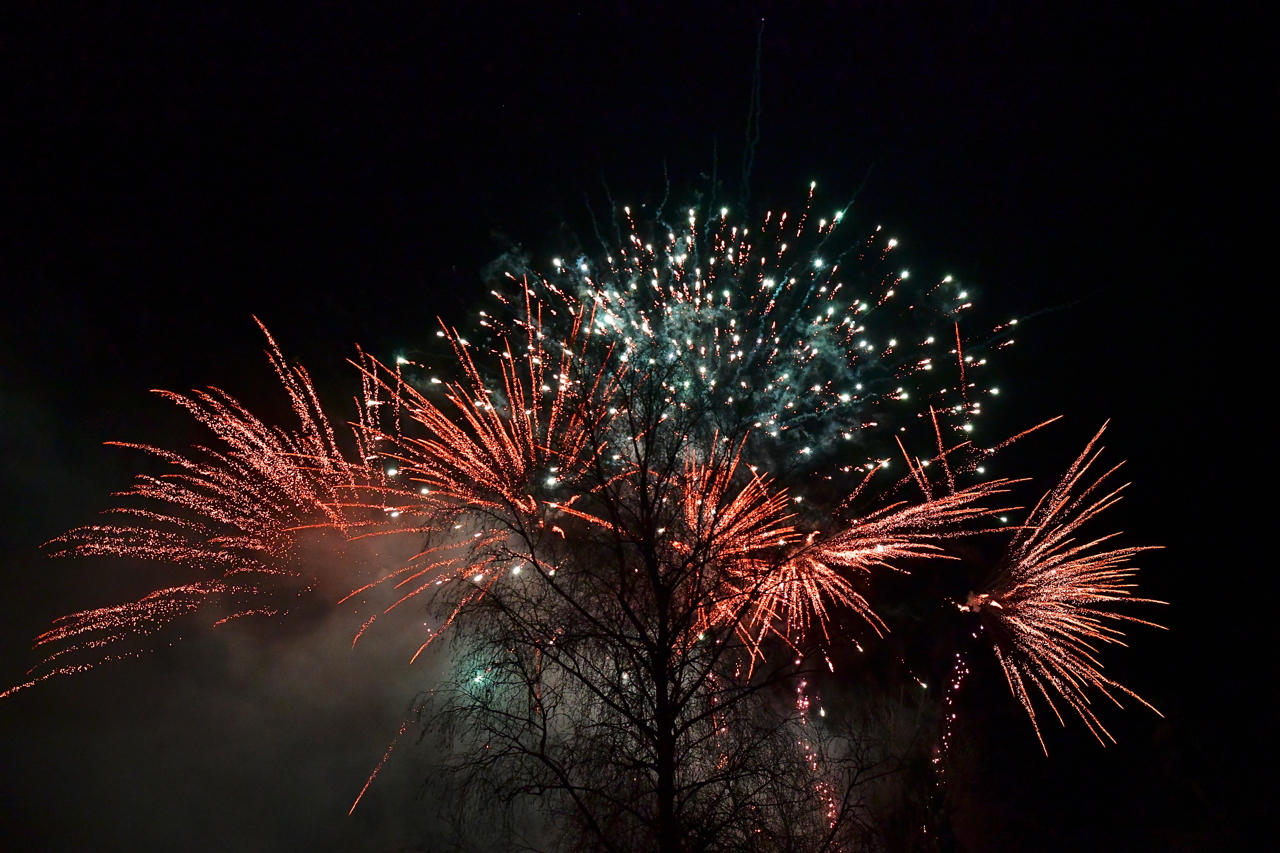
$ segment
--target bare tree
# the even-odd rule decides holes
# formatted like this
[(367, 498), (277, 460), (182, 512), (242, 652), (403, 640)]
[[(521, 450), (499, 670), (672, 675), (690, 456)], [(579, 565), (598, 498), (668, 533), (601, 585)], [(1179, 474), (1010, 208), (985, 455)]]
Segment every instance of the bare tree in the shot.
[[(498, 812), (523, 813), (523, 842), (530, 848), (613, 851), (820, 851), (865, 848), (874, 835), (867, 821), (872, 786), (897, 766), (891, 728), (864, 717), (816, 721), (809, 712), (804, 685), (824, 656), (810, 639), (822, 595), (861, 601), (850, 586), (821, 587), (824, 578), (795, 568), (823, 557), (798, 545), (786, 496), (740, 463), (749, 432), (670, 390), (675, 377), (665, 368), (631, 369), (606, 359), (565, 403), (582, 429), (585, 453), (556, 467), (555, 499), (539, 514), (492, 494), (482, 533), (462, 525), (453, 540), (477, 539), (466, 564), (507, 567), (500, 583), (483, 576), (435, 588), (433, 604), (443, 620), (465, 608), (466, 616), (451, 627), (457, 678), (433, 692), (422, 707), (423, 719), (451, 755), (441, 774), (463, 810), (488, 821)], [(542, 830), (532, 831), (530, 813), (543, 815)]]

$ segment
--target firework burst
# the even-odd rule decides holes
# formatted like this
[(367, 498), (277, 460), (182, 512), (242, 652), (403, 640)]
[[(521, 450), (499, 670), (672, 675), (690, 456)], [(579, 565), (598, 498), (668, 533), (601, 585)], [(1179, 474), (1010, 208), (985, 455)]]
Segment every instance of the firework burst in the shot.
[(998, 572), (983, 593), (969, 595), (967, 609), (980, 613), (994, 640), (995, 652), (1012, 690), (1029, 715), (1043, 748), (1044, 744), (1031, 695), (1033, 687), (1047, 702), (1061, 723), (1063, 719), (1054, 698), (1064, 701), (1100, 740), (1111, 737), (1091, 709), (1086, 690), (1092, 687), (1119, 705), (1116, 693), (1130, 696), (1153, 710), (1157, 710), (1135, 693), (1103, 675), (1097, 656), (1097, 643), (1122, 644), (1123, 633), (1111, 623), (1126, 622), (1162, 627), (1148, 621), (1102, 608), (1117, 604), (1162, 603), (1132, 596), (1136, 569), (1128, 560), (1153, 547), (1104, 548), (1117, 533), (1079, 542), (1080, 528), (1118, 500), (1123, 486), (1106, 491), (1105, 484), (1118, 465), (1089, 483), (1086, 475), (1100, 454), (1100, 429), (1055, 487), (1045, 494), (1024, 524), (1016, 530)]
[(141, 521), (79, 527), (51, 541), (59, 554), (130, 557), (170, 564), (200, 577), (195, 581), (151, 592), (138, 601), (80, 612), (59, 618), (52, 629), (36, 638), (35, 645), (55, 650), (32, 673), (36, 679), (9, 690), (2, 696), (54, 675), (83, 671), (93, 663), (65, 663), (68, 655), (86, 650), (107, 660), (111, 648), (130, 637), (151, 634), (176, 619), (216, 603), (225, 613), (216, 624), (247, 615), (273, 615), (279, 611), (266, 600), (283, 585), (306, 585), (306, 577), (288, 560), (303, 530), (319, 528), (353, 529), (343, 499), (353, 487), (377, 488), (381, 478), (359, 437), (353, 462), (342, 453), (305, 369), (287, 365), (276, 343), (263, 326), (268, 341), (268, 358), (291, 402), (298, 426), (291, 431), (267, 425), (217, 387), (187, 395), (158, 391), (210, 429), (223, 448), (186, 456), (149, 445), (113, 443), (149, 453), (176, 471), (158, 476), (140, 475), (133, 487), (118, 496), (143, 499), (160, 509), (121, 508), (115, 512)]
[[(564, 537), (569, 518), (629, 540), (653, 539), (675, 565), (698, 565), (696, 591), (713, 587), (691, 636), (728, 624), (759, 654), (766, 636), (795, 637), (814, 627), (825, 633), (830, 603), (854, 610), (879, 630), (883, 627), (854, 583), (871, 570), (911, 557), (941, 556), (936, 541), (995, 511), (984, 505), (1005, 481), (958, 488), (949, 456), (983, 457), (965, 438), (982, 410), (974, 375), (986, 359), (964, 350), (957, 320), (973, 302), (949, 276), (924, 289), (908, 284), (909, 273), (888, 261), (897, 242), (874, 231), (863, 240), (842, 244), (836, 232), (845, 211), (828, 218), (768, 214), (759, 232), (692, 208), (677, 226), (655, 221), (662, 242), (646, 241), (627, 207), (618, 219), (619, 243), (599, 258), (554, 259), (545, 276), (522, 258), (507, 258), (496, 310), (480, 312), (478, 343), (442, 328), (463, 377), (459, 382), (416, 369), (416, 388), (395, 369), (364, 359), (369, 421), (384, 424), (365, 439), (392, 463), (403, 484), (396, 510), (443, 534), (415, 562), (386, 578), (407, 590), (402, 599), (456, 581), (492, 584), (514, 565), (538, 567), (549, 535)], [(839, 516), (901, 445), (907, 425), (925, 428), (936, 447), (924, 458), (907, 456), (911, 478), (926, 490), (920, 504), (899, 503), (852, 522)], [(605, 518), (592, 506), (605, 493), (633, 502), (656, 482), (684, 513), (637, 530), (636, 518)], [(816, 486), (840, 499), (830, 518), (802, 503), (817, 481), (832, 481), (829, 468), (844, 446), (841, 483)], [(940, 458), (947, 493), (936, 498), (923, 469)], [(787, 480), (784, 488), (761, 471), (764, 466)], [(458, 602), (461, 608), (484, 593), (473, 589)], [(476, 365), (481, 355), (497, 367), (486, 372)], [(658, 458), (685, 460), (678, 466), (658, 464)], [(460, 544), (449, 528), (471, 536)]]
[[(300, 422), (292, 431), (269, 427), (220, 390), (168, 396), (211, 429), (223, 447), (191, 457), (142, 446), (178, 471), (161, 478), (142, 477), (127, 494), (161, 509), (125, 509), (141, 522), (79, 528), (53, 541), (66, 554), (140, 557), (189, 567), (206, 576), (128, 604), (64, 616), (36, 644), (54, 648), (34, 680), (83, 667), (61, 662), (71, 652), (98, 654), (124, 637), (149, 633), (213, 600), (236, 602), (235, 615), (271, 610), (254, 602), (299, 575), (291, 561), (302, 531), (323, 527), (353, 537), (413, 534), (423, 543), (416, 557), (370, 584), (352, 580), (350, 598), (375, 586), (395, 588), (393, 608), (425, 593), (447, 603), (446, 616), (417, 651), (506, 585), (540, 583), (566, 597), (572, 543), (602, 536), (618, 562), (687, 605), (676, 645), (691, 649), (706, 634), (734, 637), (753, 667), (776, 647), (794, 650), (808, 638), (829, 637), (835, 609), (859, 614), (877, 633), (887, 629), (863, 593), (868, 576), (922, 558), (946, 557), (943, 540), (979, 532), (1011, 480), (981, 480), (986, 451), (970, 441), (984, 401), (997, 391), (982, 381), (988, 351), (1008, 343), (1009, 322), (966, 344), (960, 323), (973, 301), (968, 290), (947, 275), (924, 287), (892, 259), (897, 242), (879, 233), (845, 242), (846, 207), (825, 219), (814, 214), (812, 192), (801, 216), (769, 213), (758, 228), (735, 223), (728, 213), (699, 210), (639, 226), (625, 207), (617, 218), (617, 243), (597, 258), (554, 259), (545, 275), (524, 258), (506, 258), (494, 310), (481, 312), (476, 342), (446, 326), (437, 333), (452, 349), (447, 376), (402, 358), (390, 367), (361, 352), (362, 395), (352, 443), (341, 447), (304, 370), (287, 364), (269, 335), (269, 357)], [(1001, 574), (966, 606), (986, 619), (1013, 691), (1035, 721), (1028, 687), (1062, 698), (1097, 734), (1105, 732), (1088, 708), (1084, 687), (1130, 693), (1100, 674), (1091, 642), (1117, 642), (1102, 605), (1128, 598), (1129, 557), (1143, 548), (1103, 551), (1071, 540), (1078, 527), (1115, 501), (1077, 487), (1092, 461), (1092, 445), (1016, 532)], [(901, 455), (907, 474), (894, 480), (885, 471)]]
[[(652, 223), (638, 224), (627, 207), (616, 220), (617, 243), (598, 257), (554, 258), (547, 273), (518, 255), (506, 259), (506, 276), (553, 310), (583, 318), (582, 333), (605, 339), (619, 362), (663, 371), (662, 386), (676, 407), (693, 405), (708, 411), (708, 426), (722, 435), (753, 434), (752, 452), (791, 466), (815, 468), (862, 453), (858, 466), (868, 471), (897, 453), (888, 436), (916, 427), (919, 419), (940, 419), (947, 435), (970, 431), (986, 397), (999, 391), (981, 383), (986, 349), (1008, 345), (1012, 321), (983, 335), (984, 345), (966, 348), (957, 324), (975, 304), (969, 289), (947, 275), (927, 284), (897, 263), (897, 242), (877, 227), (863, 238), (848, 238), (847, 205), (824, 218), (815, 212), (813, 189), (800, 216), (769, 212), (758, 227), (736, 222), (727, 208), (714, 211), (691, 208), (670, 221), (661, 208)], [(480, 325), (503, 336), (511, 320), (483, 312)], [(494, 295), (509, 306), (527, 307), (495, 290)]]

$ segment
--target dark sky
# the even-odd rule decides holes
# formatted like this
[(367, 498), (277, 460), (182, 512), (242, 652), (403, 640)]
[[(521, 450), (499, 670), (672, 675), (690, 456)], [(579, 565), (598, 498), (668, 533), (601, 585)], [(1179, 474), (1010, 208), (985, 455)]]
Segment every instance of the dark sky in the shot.
[[(1132, 542), (1167, 546), (1143, 559), (1143, 593), (1172, 602), (1159, 616), (1172, 631), (1134, 630), (1132, 650), (1110, 649), (1108, 669), (1164, 710), (1164, 721), (1138, 708), (1104, 715), (1122, 743), (1102, 750), (1079, 723), (1051, 733), (1045, 760), (1015, 707), (992, 700), (992, 719), (1011, 721), (1005, 739), (981, 741), (991, 759), (963, 828), (971, 850), (1215, 850), (1246, 844), (1275, 792), (1267, 767), (1274, 753), (1272, 558), (1261, 545), (1271, 457), (1264, 323), (1273, 315), (1275, 269), (1260, 262), (1276, 226), (1273, 167), (1278, 92), (1271, 23), (1244, 15), (1246, 3), (992, 4), (718, 4), (583, 11), (551, 2), (503, 16), (471, 4), (258, 4), (136, 2), (10, 6), (0, 29), (0, 493), (1, 683), (17, 683), (36, 658), (28, 641), (59, 614), (136, 597), (161, 581), (153, 568), (46, 559), (39, 544), (105, 509), (139, 464), (107, 439), (185, 445), (201, 436), (147, 389), (218, 385), (258, 406), (276, 405), (254, 314), (335, 400), (352, 395), (354, 343), (385, 357), (428, 339), (438, 314), (459, 322), (483, 294), (479, 272), (509, 238), (550, 256), (560, 227), (589, 224), (585, 198), (648, 199), (661, 190), (664, 167), (676, 188), (696, 186), (714, 165), (732, 187), (740, 173), (759, 19), (765, 16), (760, 129), (752, 196), (777, 209), (801, 204), (810, 180), (833, 206), (863, 187), (855, 209), (894, 231), (923, 266), (948, 267), (981, 290), (984, 303), (1030, 319), (1004, 363), (1012, 427), (1067, 414), (1044, 448), (1050, 474), (1108, 417), (1108, 446), (1135, 485), (1114, 518)], [(421, 750), (403, 749), (352, 819), (345, 812), (431, 670), (410, 667), (391, 638), (347, 652), (349, 614), (320, 609), (268, 626), (233, 627), (0, 700), (0, 848), (8, 850), (391, 850), (422, 841), (426, 807), (415, 798)]]

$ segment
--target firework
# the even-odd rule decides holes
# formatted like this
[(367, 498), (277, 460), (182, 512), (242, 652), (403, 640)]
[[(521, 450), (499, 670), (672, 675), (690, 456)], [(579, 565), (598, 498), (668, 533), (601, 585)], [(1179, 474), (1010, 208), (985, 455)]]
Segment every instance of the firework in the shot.
[(1093, 687), (1119, 705), (1116, 693), (1127, 695), (1156, 710), (1135, 693), (1102, 674), (1095, 643), (1121, 643), (1123, 633), (1109, 622), (1129, 622), (1158, 627), (1155, 623), (1101, 608), (1119, 603), (1162, 603), (1133, 597), (1135, 568), (1128, 560), (1151, 547), (1103, 548), (1116, 534), (1081, 542), (1076, 540), (1082, 526), (1118, 500), (1123, 486), (1098, 496), (1116, 466), (1089, 483), (1085, 476), (1102, 451), (1097, 445), (1104, 431), (1100, 429), (1055, 487), (1045, 494), (1024, 524), (1015, 531), (999, 571), (983, 593), (969, 595), (966, 608), (980, 614), (994, 639), (996, 654), (1015, 696), (1025, 708), (1044, 747), (1029, 686), (1039, 692), (1062, 723), (1055, 696), (1066, 702), (1100, 741), (1110, 736), (1091, 709), (1085, 689)]
[(187, 395), (159, 391), (211, 430), (224, 449), (187, 456), (151, 446), (114, 443), (147, 452), (176, 470), (158, 477), (143, 474), (121, 497), (145, 499), (160, 509), (119, 508), (115, 512), (141, 521), (79, 527), (51, 541), (59, 553), (86, 556), (103, 555), (136, 558), (171, 564), (199, 579), (152, 592), (137, 601), (75, 613), (59, 618), (52, 629), (36, 638), (36, 646), (55, 649), (32, 673), (37, 677), (3, 695), (54, 675), (82, 671), (93, 663), (67, 663), (74, 653), (87, 651), (105, 660), (113, 656), (109, 649), (132, 636), (151, 634), (178, 618), (216, 603), (225, 614), (215, 625), (241, 616), (275, 614), (278, 609), (260, 602), (287, 584), (305, 586), (306, 580), (288, 558), (303, 530), (320, 526), (350, 531), (352, 520), (344, 513), (345, 495), (355, 486), (369, 487), (381, 481), (358, 437), (354, 462), (344, 456), (304, 369), (287, 365), (276, 343), (263, 327), (269, 345), (268, 356), (300, 422), (292, 431), (266, 425), (228, 394), (216, 388)]
[[(898, 242), (873, 233), (848, 245), (837, 236), (844, 210), (825, 218), (768, 214), (758, 232), (732, 223), (725, 209), (711, 218), (691, 209), (678, 227), (654, 222), (662, 242), (646, 241), (627, 207), (618, 220), (621, 243), (598, 258), (553, 259), (545, 276), (522, 258), (508, 258), (496, 309), (480, 312), (478, 342), (443, 328), (462, 378), (442, 379), (431, 370), (417, 370), (418, 389), (396, 368), (363, 359), (370, 422), (383, 424), (365, 434), (407, 485), (395, 493), (397, 514), (420, 517), (438, 536), (416, 562), (386, 577), (409, 597), (455, 581), (472, 588), (457, 601), (463, 609), (517, 564), (555, 577), (542, 552), (570, 519), (630, 540), (653, 539), (673, 565), (696, 565), (691, 588), (708, 597), (692, 636), (727, 624), (749, 641), (754, 655), (767, 635), (794, 636), (815, 626), (825, 633), (830, 603), (849, 608), (882, 627), (853, 582), (868, 571), (910, 557), (939, 556), (935, 541), (994, 511), (981, 505), (1002, 489), (1003, 481), (958, 489), (949, 456), (981, 456), (964, 438), (981, 412), (980, 391), (971, 374), (986, 362), (963, 348), (957, 320), (972, 303), (966, 290), (948, 278), (918, 289), (888, 257)], [(828, 519), (815, 527), (802, 493), (826, 474), (842, 443), (847, 449), (836, 473), (865, 482), (890, 464), (887, 455), (914, 420), (937, 445), (924, 458), (907, 456), (910, 475), (926, 489), (922, 504), (899, 503), (854, 522)], [(606, 493), (615, 502), (633, 502), (656, 482), (684, 513), (637, 530), (634, 517), (622, 524), (592, 508)], [(948, 494), (934, 498), (923, 469), (941, 460)], [(760, 467), (775, 468), (791, 488), (776, 487)], [(497, 367), (486, 372), (476, 365), (482, 355)], [(840, 491), (841, 510), (853, 496)]]
[[(689, 650), (706, 634), (734, 637), (754, 666), (775, 647), (795, 649), (808, 638), (830, 638), (833, 609), (857, 613), (878, 633), (887, 629), (864, 595), (864, 581), (877, 570), (901, 570), (905, 561), (947, 556), (942, 540), (979, 531), (1010, 480), (981, 480), (986, 451), (971, 442), (984, 400), (998, 391), (982, 382), (988, 350), (1007, 344), (1011, 320), (967, 344), (960, 324), (973, 301), (968, 289), (947, 275), (923, 286), (894, 260), (896, 243), (876, 230), (847, 241), (847, 208), (819, 217), (811, 194), (800, 216), (768, 213), (759, 227), (736, 223), (727, 211), (689, 210), (670, 223), (661, 209), (650, 224), (637, 224), (628, 207), (617, 217), (618, 242), (597, 257), (554, 258), (544, 274), (525, 258), (509, 257), (474, 341), (445, 325), (438, 333), (451, 349), (448, 373), (401, 358), (391, 367), (362, 352), (360, 413), (351, 443), (340, 446), (304, 370), (288, 365), (269, 335), (269, 357), (300, 423), (292, 430), (269, 427), (220, 390), (168, 396), (211, 429), (223, 448), (194, 458), (143, 446), (178, 471), (161, 478), (144, 477), (125, 495), (150, 501), (161, 509), (125, 509), (141, 522), (80, 528), (53, 541), (64, 553), (140, 557), (185, 566), (205, 576), (126, 604), (63, 617), (36, 644), (55, 648), (35, 680), (82, 667), (61, 662), (72, 651), (98, 653), (128, 636), (147, 634), (213, 600), (233, 603), (234, 616), (272, 611), (258, 600), (300, 578), (292, 560), (302, 531), (328, 528), (351, 538), (411, 534), (424, 543), (414, 558), (370, 584), (351, 578), (349, 598), (377, 586), (395, 588), (393, 608), (426, 593), (447, 604), (442, 622), (417, 651), (508, 585), (540, 583), (564, 599), (570, 595), (573, 544), (604, 548), (624, 574), (650, 572), (654, 588), (686, 609), (676, 645)], [(1129, 548), (1102, 552), (1070, 542), (1076, 529), (1115, 500), (1086, 501), (1098, 483), (1076, 494), (1091, 447), (1015, 533), (1002, 574), (966, 605), (988, 621), (1011, 686), (1035, 721), (1027, 684), (1065, 700), (1096, 733), (1105, 732), (1087, 707), (1083, 686), (1130, 692), (1100, 675), (1090, 641), (1116, 641), (1097, 606), (1127, 597)], [(906, 461), (905, 477), (885, 474), (899, 455)]]
[[(966, 348), (957, 324), (975, 303), (969, 289), (947, 275), (926, 285), (896, 262), (897, 239), (886, 237), (878, 226), (863, 238), (846, 238), (848, 205), (823, 218), (815, 212), (813, 188), (801, 215), (767, 213), (759, 228), (735, 222), (727, 208), (714, 212), (691, 208), (670, 223), (660, 209), (652, 223), (639, 225), (626, 207), (617, 221), (618, 243), (599, 257), (553, 258), (546, 273), (522, 257), (507, 258), (507, 275), (542, 303), (583, 319), (582, 335), (602, 337), (620, 363), (663, 371), (662, 386), (675, 406), (710, 406), (709, 426), (727, 436), (751, 430), (755, 455), (805, 467), (829, 464), (837, 454), (847, 462), (858, 449), (864, 471), (884, 463), (897, 450), (887, 437), (930, 417), (943, 419), (947, 434), (971, 431), (984, 397), (999, 391), (981, 384), (985, 348), (1008, 345), (1009, 323), (988, 332), (983, 347)], [(503, 336), (512, 323), (495, 314), (482, 313), (481, 326)], [(494, 291), (506, 305), (525, 306)]]

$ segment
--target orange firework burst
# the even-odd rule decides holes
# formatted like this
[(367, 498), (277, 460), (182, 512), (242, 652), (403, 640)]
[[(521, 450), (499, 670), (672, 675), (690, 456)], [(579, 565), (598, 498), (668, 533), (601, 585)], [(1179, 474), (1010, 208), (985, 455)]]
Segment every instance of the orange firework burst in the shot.
[(235, 611), (219, 619), (216, 625), (240, 616), (275, 613), (274, 608), (249, 604), (272, 591), (264, 582), (300, 576), (287, 562), (301, 530), (314, 527), (351, 528), (343, 497), (352, 489), (374, 487), (381, 481), (357, 436), (356, 463), (344, 458), (305, 369), (287, 365), (275, 341), (263, 326), (269, 346), (268, 357), (291, 401), (299, 426), (289, 431), (264, 424), (231, 396), (216, 388), (187, 395), (157, 391), (189, 412), (217, 436), (224, 448), (194, 458), (147, 445), (112, 443), (145, 451), (179, 470), (159, 477), (140, 475), (133, 487), (118, 496), (153, 500), (162, 510), (119, 508), (115, 512), (142, 518), (143, 523), (94, 525), (77, 528), (51, 541), (62, 553), (140, 558), (189, 568), (206, 577), (189, 583), (154, 591), (137, 601), (70, 614), (56, 620), (55, 627), (36, 638), (36, 645), (57, 648), (40, 666), (50, 668), (33, 680), (7, 691), (0, 697), (56, 674), (82, 671), (92, 664), (62, 664), (62, 658), (81, 649), (97, 652), (130, 636), (150, 634), (170, 622), (216, 601)]
[[(428, 534), (425, 546), (408, 564), (352, 592), (345, 600), (374, 586), (392, 582), (400, 595), (387, 611), (422, 593), (452, 581), (465, 581), (476, 588), (460, 597), (445, 626), (523, 559), (536, 560), (531, 541), (562, 530), (546, 522), (559, 504), (539, 498), (548, 486), (575, 477), (592, 465), (599, 448), (591, 443), (605, 428), (608, 410), (594, 403), (608, 398), (617, 379), (600, 370), (584, 375), (581, 365), (587, 364), (583, 314), (573, 314), (567, 335), (553, 340), (560, 353), (549, 351), (540, 316), (542, 308), (525, 287), (522, 346), (516, 347), (508, 336), (497, 352), (499, 384), (491, 385), (476, 364), (468, 342), (454, 331), (441, 332), (453, 349), (464, 379), (443, 384), (447, 408), (403, 380), (399, 363), (394, 371), (367, 355), (358, 363), (365, 385), (365, 415), (360, 426), (367, 445), (397, 466), (391, 479), (361, 488), (349, 507), (384, 510), (385, 518), (362, 536), (418, 532)], [(418, 654), (430, 644), (438, 632), (419, 647)], [(390, 425), (378, 427), (379, 416)]]
[[(592, 417), (578, 398), (583, 382), (596, 384), (587, 390), (587, 397), (608, 396), (608, 381), (603, 375), (581, 376), (583, 355), (582, 315), (574, 316), (565, 338), (556, 341), (559, 355), (547, 350), (538, 312), (542, 306), (530, 303), (526, 288), (525, 339), (513, 354), (513, 342), (507, 338), (498, 352), (500, 384), (493, 388), (477, 368), (468, 342), (455, 333), (446, 333), (465, 379), (445, 385), (446, 397), (455, 414), (447, 412), (372, 358), (366, 357), (360, 367), (366, 379), (367, 402), (389, 406), (398, 414), (396, 431), (365, 430), (370, 439), (390, 445), (383, 455), (401, 461), (403, 474), (429, 491), (404, 492), (411, 501), (404, 509), (422, 508), (419, 494), (435, 494), (426, 504), (434, 513), (441, 501), (505, 512), (533, 513), (536, 505), (529, 492), (532, 479), (553, 469), (584, 465), (590, 434), (600, 431), (602, 412), (596, 409)], [(398, 429), (401, 410), (425, 430), (425, 437), (413, 437)]]
[[(679, 483), (681, 513), (678, 528), (659, 530), (675, 575), (688, 574), (687, 592), (700, 616), (692, 625), (690, 637), (726, 627), (738, 635), (755, 659), (764, 657), (763, 642), (772, 635), (792, 646), (814, 630), (829, 639), (830, 607), (848, 608), (882, 634), (886, 627), (854, 584), (879, 568), (894, 570), (903, 559), (947, 558), (937, 541), (971, 532), (969, 523), (1002, 511), (983, 505), (988, 499), (1007, 490), (1008, 480), (995, 480), (936, 497), (928, 493), (921, 503), (898, 502), (827, 530), (801, 531), (788, 491), (772, 487), (770, 480), (753, 471), (743, 480), (741, 460), (746, 438), (729, 447), (714, 439), (705, 460), (689, 452)], [(564, 513), (626, 536), (627, 532), (613, 523), (569, 505), (559, 507)]]
[(1030, 717), (1043, 748), (1043, 741), (1028, 685), (1033, 685), (1062, 722), (1055, 696), (1066, 702), (1099, 740), (1111, 737), (1092, 710), (1085, 690), (1093, 686), (1118, 705), (1117, 693), (1128, 695), (1155, 711), (1142, 697), (1102, 674), (1095, 643), (1122, 643), (1123, 632), (1107, 622), (1111, 620), (1163, 627), (1148, 621), (1100, 608), (1117, 603), (1163, 603), (1131, 596), (1136, 567), (1128, 563), (1131, 557), (1155, 546), (1100, 549), (1118, 533), (1079, 543), (1076, 538), (1082, 526), (1118, 500), (1123, 485), (1097, 497), (1119, 464), (1088, 484), (1085, 476), (1103, 449), (1095, 448), (1105, 429), (1104, 425), (1066, 472), (1059, 483), (1039, 501), (1025, 524), (1016, 530), (997, 575), (982, 594), (971, 595), (965, 607), (982, 615), (994, 638), (996, 654), (1014, 693)]

